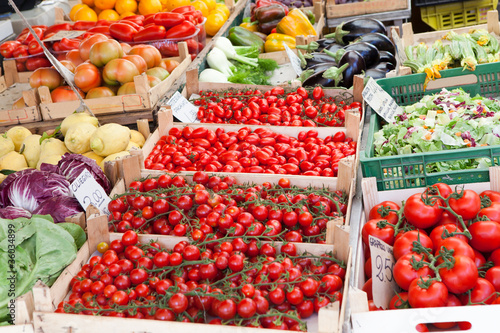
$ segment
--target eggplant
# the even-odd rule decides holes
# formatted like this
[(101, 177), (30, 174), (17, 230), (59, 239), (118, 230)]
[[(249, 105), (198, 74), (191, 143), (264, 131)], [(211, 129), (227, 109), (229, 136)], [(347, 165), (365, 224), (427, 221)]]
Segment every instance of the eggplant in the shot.
[(353, 81), (354, 75), (362, 74), (363, 71), (366, 71), (366, 65), (364, 59), (360, 53), (354, 50), (350, 50), (345, 53), (339, 62), (339, 67), (345, 64), (349, 65), (343, 73), (343, 79), (340, 84), (340, 85), (344, 87), (349, 88), (353, 86)]
[(384, 25), (380, 21), (373, 19), (359, 18), (361, 19), (356, 19), (346, 22), (342, 23), (338, 26), (337, 26), (334, 34), (324, 36), (327, 38), (334, 36), (337, 42), (340, 44), (346, 45), (365, 34), (372, 33), (377, 33), (386, 34), (386, 30)]
[(387, 51), (381, 51), (379, 52), (380, 58), (379, 62), (387, 62), (391, 63), (395, 66), (397, 66), (397, 61), (394, 55), (391, 53)]
[(392, 63), (388, 62), (380, 62), (374, 66), (373, 66), (369, 69), (378, 69), (383, 70), (387, 72), (391, 71), (391, 70), (395, 69), (395, 67)]
[(305, 87), (313, 87), (319, 85), (323, 86), (324, 87), (335, 87), (335, 80), (331, 79), (324, 78), (323, 75), (326, 70), (327, 69), (324, 70), (316, 73), (312, 75), (305, 80), (303, 81), (302, 86)]
[(385, 34), (376, 32), (372, 32), (374, 33), (368, 33), (361, 36), (354, 41), (354, 43), (361, 42), (366, 42), (373, 45), (380, 51), (387, 51), (393, 54), (394, 56), (396, 49), (395, 51), (395, 46), (391, 40)]
[(315, 65), (324, 63), (328, 63), (335, 62), (334, 58), (324, 53), (315, 52), (310, 54), (311, 58), (306, 58), (306, 68), (308, 68)]
[(371, 77), (374, 79), (376, 79), (385, 78), (387, 72), (383, 70), (379, 69), (369, 68), (371, 69), (366, 70), (365, 75), (367, 77)]
[(343, 47), (343, 46), (337, 43), (333, 43), (323, 49), (326, 50), (327, 50), (334, 53), (340, 49), (344, 48)]
[(332, 67), (337, 67), (337, 63), (333, 62), (325, 62), (325, 63), (313, 65), (307, 69), (314, 70), (314, 74), (315, 73), (321, 72)]
[(377, 64), (380, 60), (379, 50), (374, 46), (365, 42), (356, 42), (358, 43), (353, 43), (343, 48), (347, 51), (353, 50), (358, 52), (363, 58), (365, 62), (366, 67), (370, 67)]
[(315, 41), (319, 44), (318, 52), (325, 48), (329, 47), (331, 45), (336, 43), (335, 39), (333, 38), (323, 38)]

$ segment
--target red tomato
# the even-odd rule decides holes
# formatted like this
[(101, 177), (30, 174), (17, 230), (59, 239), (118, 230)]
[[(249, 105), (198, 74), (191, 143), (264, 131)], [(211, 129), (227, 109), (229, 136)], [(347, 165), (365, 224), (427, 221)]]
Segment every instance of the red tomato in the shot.
[(410, 196), (405, 203), (404, 210), (404, 215), (409, 223), (413, 225), (418, 228), (425, 229), (433, 226), (438, 222), (442, 215), (442, 210), (435, 201), (433, 205), (427, 204), (422, 201), (422, 194), (415, 194)]
[(444, 283), (435, 280), (429, 281), (429, 278), (425, 277), (421, 279), (415, 279), (410, 285), (408, 292), (408, 300), (412, 308), (438, 307), (442, 307), (446, 305), (448, 297), (448, 291)]

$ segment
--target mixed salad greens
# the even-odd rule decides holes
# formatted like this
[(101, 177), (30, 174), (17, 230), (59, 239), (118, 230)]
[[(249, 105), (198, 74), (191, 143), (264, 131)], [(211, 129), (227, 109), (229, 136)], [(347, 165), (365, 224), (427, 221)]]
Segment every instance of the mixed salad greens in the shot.
[[(500, 145), (500, 101), (479, 96), (472, 97), (461, 89), (457, 89), (450, 91), (444, 89), (437, 94), (425, 96), (417, 103), (405, 107), (403, 113), (397, 116), (394, 123), (385, 124), (378, 132), (374, 133), (374, 145), (375, 157), (439, 151), (481, 146)], [(490, 163), (489, 159), (482, 159), (440, 162), (432, 166), (430, 171), (439, 171), (456, 170), (481, 167), (488, 167)]]

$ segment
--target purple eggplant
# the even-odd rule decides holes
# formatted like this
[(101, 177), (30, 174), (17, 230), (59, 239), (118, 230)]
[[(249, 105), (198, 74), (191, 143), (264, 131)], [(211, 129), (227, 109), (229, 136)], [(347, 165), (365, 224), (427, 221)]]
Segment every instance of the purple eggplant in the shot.
[(314, 52), (316, 53), (312, 53), (308, 56), (304, 58), (306, 58), (306, 68), (319, 64), (336, 62), (334, 58), (324, 53)]
[(365, 42), (356, 42), (358, 43), (353, 43), (346, 46), (343, 48), (347, 51), (353, 50), (358, 52), (363, 58), (365, 62), (366, 67), (370, 67), (376, 64), (380, 61), (380, 58), (378, 49), (374, 46)]
[(379, 21), (374, 19), (359, 18), (361, 19), (356, 19), (346, 22), (341, 23), (340, 25), (336, 27), (335, 33), (324, 36), (327, 38), (334, 37), (339, 44), (346, 45), (360, 37), (365, 34), (372, 33), (378, 33), (385, 34), (386, 32), (385, 26)]
[(387, 51), (393, 54), (394, 56), (395, 52), (395, 47), (391, 40), (384, 34), (382, 33), (375, 32), (371, 33), (368, 33), (361, 36), (353, 42), (356, 42), (354, 43), (361, 42), (366, 42), (373, 45), (380, 51)]
[(323, 74), (327, 71), (325, 70), (315, 73), (307, 78), (307, 79), (303, 81), (302, 86), (305, 87), (313, 87), (319, 85), (323, 86), (324, 87), (335, 87), (335, 80), (331, 79), (323, 78)]
[(367, 77), (371, 77), (376, 80), (376, 79), (385, 78), (386, 76), (386, 71), (378, 69), (374, 69), (373, 68), (366, 70), (365, 75)]
[(371, 69), (378, 69), (383, 70), (387, 72), (391, 71), (391, 70), (395, 69), (395, 67), (392, 63), (388, 62), (380, 62), (374, 66), (371, 67)]
[(337, 43), (333, 43), (323, 49), (326, 50), (327, 50), (334, 53), (340, 49), (343, 49), (343, 46)]
[(319, 45), (318, 49), (317, 50), (318, 52), (325, 48), (327, 48), (331, 45), (336, 43), (335, 39), (331, 38), (324, 38), (316, 41)]
[(381, 51), (379, 52), (380, 58), (380, 62), (387, 62), (391, 63), (395, 66), (397, 65), (397, 61), (393, 54), (387, 51)]
[(317, 64), (308, 68), (308, 69), (313, 70), (314, 70), (314, 74), (315, 73), (321, 72), (332, 67), (336, 67), (337, 65), (337, 63), (333, 62), (326, 62), (328, 63)]
[(367, 69), (364, 59), (359, 52), (352, 50), (346, 52), (340, 60), (339, 63), (339, 67), (341, 67), (345, 64), (349, 65), (343, 73), (343, 79), (340, 84), (342, 86), (348, 88), (352, 87), (353, 83), (353, 79), (355, 75), (360, 74)]

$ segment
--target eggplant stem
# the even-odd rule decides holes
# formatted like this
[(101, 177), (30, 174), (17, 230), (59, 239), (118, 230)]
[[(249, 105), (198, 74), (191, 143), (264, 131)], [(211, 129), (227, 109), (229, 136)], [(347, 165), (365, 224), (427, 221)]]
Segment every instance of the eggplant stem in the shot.
[(348, 62), (340, 67), (332, 67), (327, 70), (323, 73), (323, 78), (334, 80), (335, 84), (335, 86), (339, 86), (338, 85), (343, 78), (343, 75), (342, 75), (345, 70), (349, 65)]

